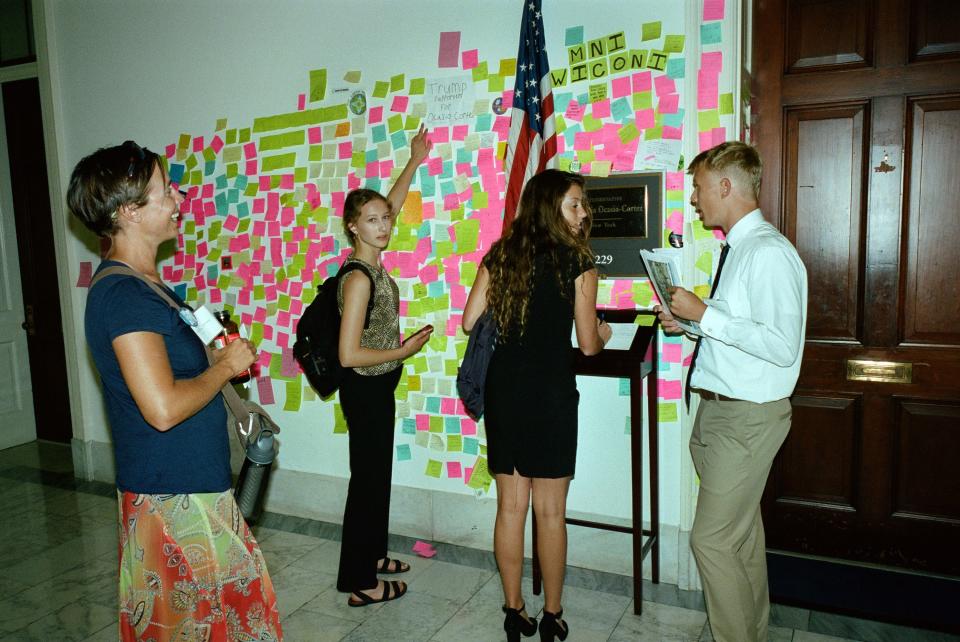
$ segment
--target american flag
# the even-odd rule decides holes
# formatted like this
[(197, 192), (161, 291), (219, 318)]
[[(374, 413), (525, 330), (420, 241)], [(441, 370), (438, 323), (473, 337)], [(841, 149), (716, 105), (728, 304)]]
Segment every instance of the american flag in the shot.
[(549, 166), (556, 153), (556, 140), (552, 86), (545, 44), (541, 0), (527, 0), (523, 12), (509, 137), (504, 169), (508, 173), (503, 230), (507, 229), (515, 216), (517, 206), (523, 187), (529, 178)]

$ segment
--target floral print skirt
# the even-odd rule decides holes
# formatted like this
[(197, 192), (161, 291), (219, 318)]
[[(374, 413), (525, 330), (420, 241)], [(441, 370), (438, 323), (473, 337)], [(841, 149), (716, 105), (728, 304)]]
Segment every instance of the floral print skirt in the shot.
[(152, 495), (118, 492), (120, 520), (119, 609), (120, 640), (256, 641), (283, 640), (274, 590), (258, 545), (240, 513), (231, 491), (219, 493)]

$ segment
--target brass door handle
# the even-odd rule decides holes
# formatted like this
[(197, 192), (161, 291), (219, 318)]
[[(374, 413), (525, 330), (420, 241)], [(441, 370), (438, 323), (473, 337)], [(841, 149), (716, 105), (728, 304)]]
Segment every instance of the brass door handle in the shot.
[(852, 381), (867, 381), (889, 383), (912, 383), (912, 363), (907, 362), (881, 361), (857, 359), (847, 359), (846, 364), (846, 379)]

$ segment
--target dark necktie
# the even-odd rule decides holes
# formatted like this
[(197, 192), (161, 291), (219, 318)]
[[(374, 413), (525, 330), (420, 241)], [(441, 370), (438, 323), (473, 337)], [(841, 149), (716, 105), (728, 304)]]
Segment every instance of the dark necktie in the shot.
[[(686, 405), (689, 409), (692, 376), (702, 341), (702, 336), (698, 336), (693, 353), (686, 380), (684, 397)], [(724, 264), (730, 248), (730, 246), (727, 242), (722, 248), (718, 265), (717, 272), (714, 278), (710, 293), (710, 299), (716, 293)]]

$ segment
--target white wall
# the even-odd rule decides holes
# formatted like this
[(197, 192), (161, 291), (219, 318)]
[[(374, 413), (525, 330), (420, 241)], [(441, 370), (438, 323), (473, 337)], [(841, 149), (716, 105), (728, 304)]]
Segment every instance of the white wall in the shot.
[[(441, 77), (464, 72), (437, 69), (437, 48), (440, 31), (462, 31), (461, 51), (476, 48), (494, 70), (500, 59), (516, 57), (521, 1), (336, 2), (332, 0), (267, 3), (249, 0), (227, 2), (94, 0), (83, 2), (48, 0), (42, 5), (49, 48), (50, 100), (50, 118), (55, 119), (55, 164), (63, 187), (75, 162), (98, 147), (133, 139), (160, 152), (182, 133), (212, 136), (217, 118), (228, 118), (229, 127), (250, 127), (255, 117), (297, 110), (297, 95), (307, 91), (309, 69), (328, 69), (328, 98), (346, 70), (362, 70), (364, 86), (395, 75)], [(618, 394), (618, 381), (581, 378), (581, 436), (577, 475), (570, 492), (570, 510), (617, 518), (630, 516), (628, 437), (624, 431), (628, 400)], [(581, 24), (588, 39), (624, 30), (633, 48), (640, 47), (641, 23), (662, 20), (664, 34), (687, 34), (686, 80), (676, 81), (685, 110), (685, 154), (696, 151), (696, 103), (686, 95), (696, 90), (700, 2), (550, 1), (545, 10), (548, 49), (554, 68), (565, 64), (564, 29)], [(335, 486), (348, 475), (346, 436), (332, 434), (330, 404), (308, 401), (298, 413), (272, 411), (284, 429), (279, 473), (270, 497), (270, 509), (296, 511), (310, 500), (294, 501), (311, 475)], [(103, 457), (109, 436), (97, 382), (83, 340), (84, 289), (71, 287), (67, 295), (76, 371), (72, 372), (76, 442), (91, 453), (85, 459), (89, 474), (104, 477)], [(684, 440), (684, 416), (662, 425), (660, 439), (661, 521), (675, 530), (683, 528), (692, 485)], [(472, 492), (458, 480), (425, 477), (426, 449), (414, 449), (413, 461), (394, 463), (394, 484), (418, 498), (448, 492), (472, 502)], [(71, 228), (59, 260), (63, 284), (75, 283), (80, 261), (97, 261), (95, 240), (71, 223), (61, 208), (62, 224)], [(682, 377), (678, 364), (667, 376)]]

